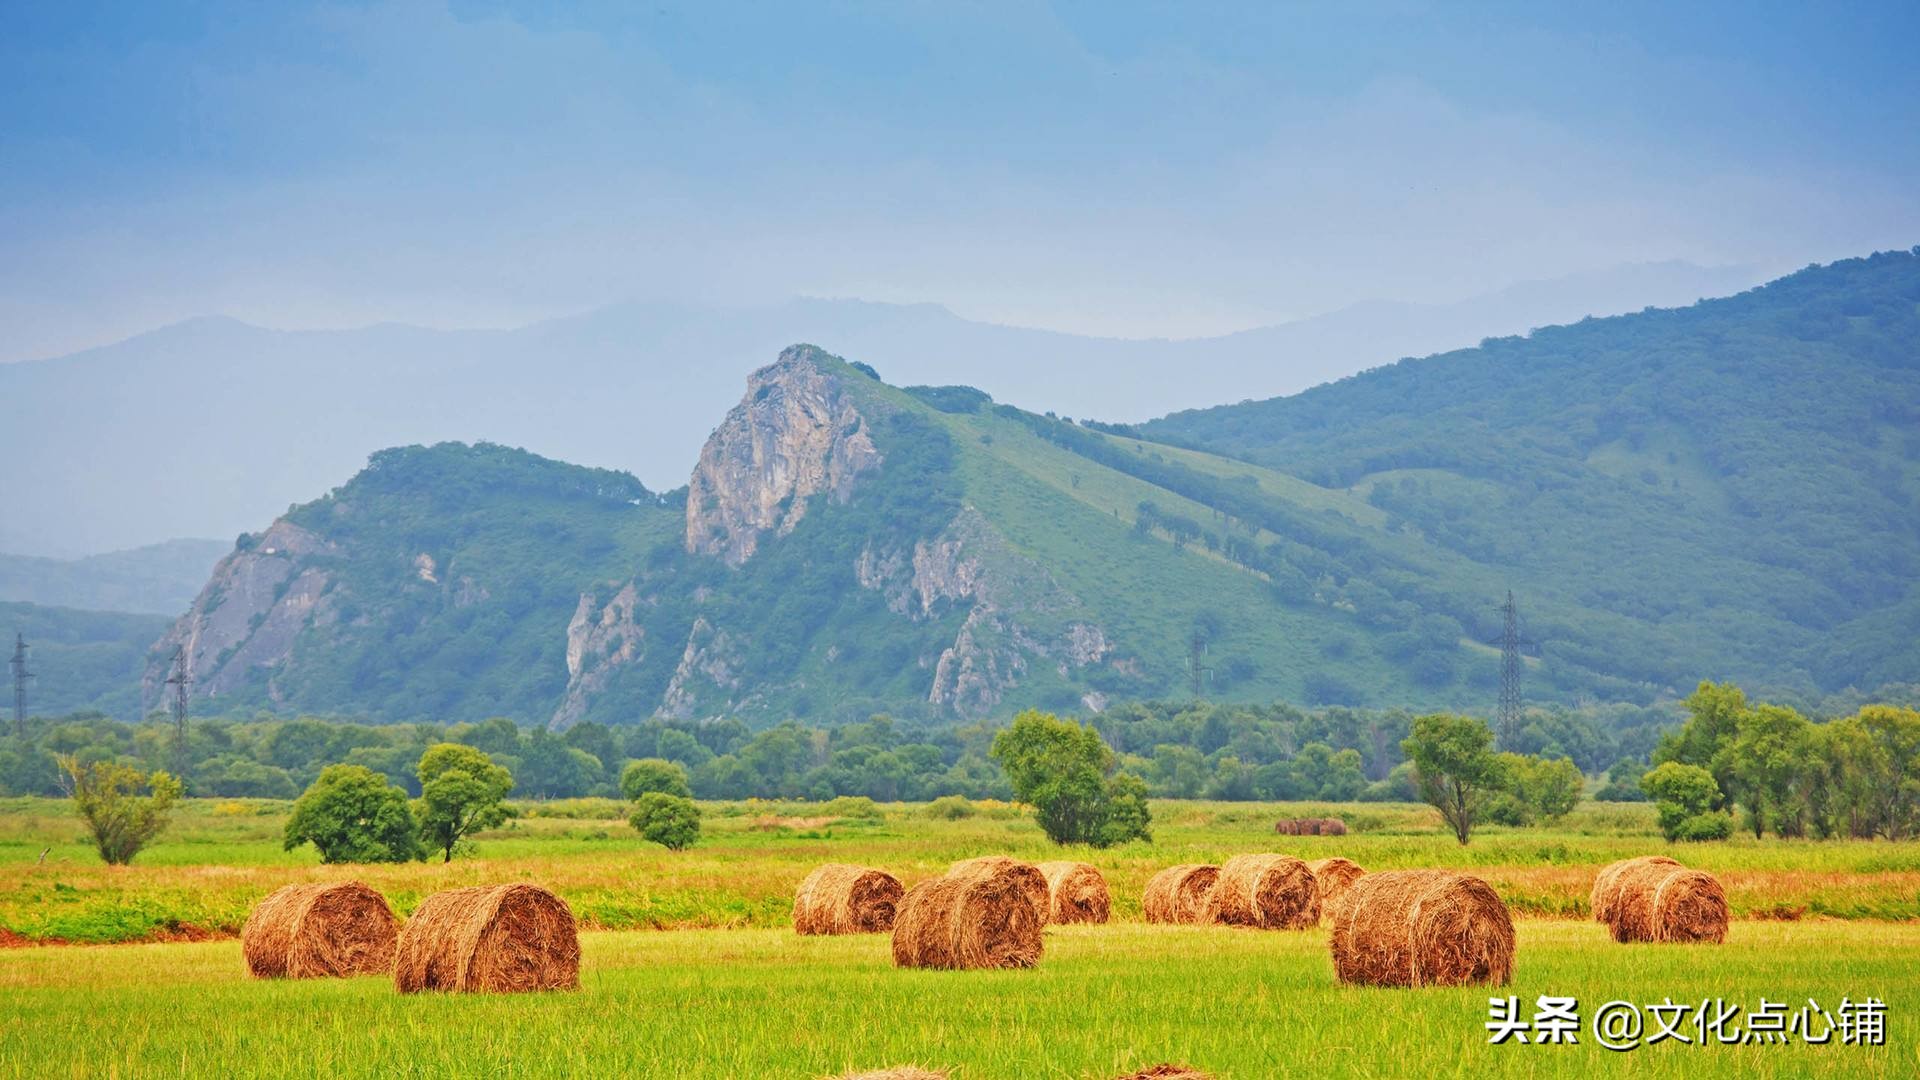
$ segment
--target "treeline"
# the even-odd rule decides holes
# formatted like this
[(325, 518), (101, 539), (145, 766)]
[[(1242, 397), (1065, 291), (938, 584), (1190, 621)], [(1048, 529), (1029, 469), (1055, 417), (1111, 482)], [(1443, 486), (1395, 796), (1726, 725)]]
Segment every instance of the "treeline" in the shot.
[[(374, 724), (337, 719), (261, 715), (196, 719), (188, 729), (183, 772), (189, 795), (290, 798), (307, 788), (329, 764), (360, 764), (419, 796), (418, 761), (432, 745), (451, 742), (480, 749), (511, 772), (515, 798), (617, 796), (622, 769), (631, 760), (660, 758), (684, 767), (694, 795), (706, 799), (868, 797), (879, 801), (1011, 797), (1013, 787), (990, 753), (997, 724), (933, 725), (880, 716), (827, 729), (788, 722), (757, 732), (738, 719), (575, 725), (563, 734), (519, 728), (506, 718), (459, 724)], [(1402, 800), (1416, 797), (1400, 745), (1414, 718), (1408, 711), (1148, 702), (1119, 704), (1090, 719), (1124, 771), (1143, 780), (1154, 797), (1236, 800), (1349, 799)], [(136, 725), (93, 713), (30, 720), (26, 735), (0, 739), (0, 793), (58, 794), (57, 756), (117, 762), (148, 771), (177, 768), (173, 726), (161, 720)], [(1620, 706), (1596, 711), (1534, 709), (1502, 748), (1543, 758), (1568, 758), (1584, 772), (1596, 773), (1621, 760), (1644, 765), (1663, 728), (1679, 717), (1659, 710)]]
[(1847, 716), (1817, 723), (1789, 705), (1750, 702), (1737, 686), (1704, 682), (1685, 702), (1689, 717), (1680, 728), (1662, 737), (1639, 784), (1660, 803), (1661, 826), (1671, 839), (1724, 839), (1737, 824), (1759, 837), (1771, 832), (1783, 837), (1908, 839), (1920, 834), (1920, 710), (1892, 705), (1868, 705)]

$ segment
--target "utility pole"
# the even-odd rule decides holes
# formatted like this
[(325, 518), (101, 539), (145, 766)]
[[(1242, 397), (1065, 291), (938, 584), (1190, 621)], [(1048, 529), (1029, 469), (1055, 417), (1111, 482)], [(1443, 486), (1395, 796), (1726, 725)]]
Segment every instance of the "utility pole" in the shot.
[(35, 677), (28, 667), (28, 647), (20, 634), (16, 632), (16, 646), (11, 662), (14, 691), (14, 732), (17, 737), (24, 739), (27, 733), (25, 724), (28, 681)]
[(1211, 681), (1212, 669), (1204, 666), (1204, 661), (1208, 648), (1208, 638), (1201, 629), (1197, 628), (1193, 631), (1190, 646), (1190, 684), (1192, 697), (1197, 700), (1203, 696), (1203, 686)]
[(172, 765), (175, 776), (184, 782), (187, 770), (187, 740), (188, 702), (191, 679), (188, 669), (188, 659), (185, 647), (177, 647), (172, 671), (165, 683), (172, 688), (171, 712), (174, 726), (172, 753)]
[(1521, 667), (1517, 612), (1513, 595), (1509, 589), (1502, 611), (1504, 618), (1500, 693), (1497, 716), (1497, 731), (1500, 744), (1504, 747), (1510, 746), (1517, 734), (1521, 719), (1521, 702), (1520, 679)]

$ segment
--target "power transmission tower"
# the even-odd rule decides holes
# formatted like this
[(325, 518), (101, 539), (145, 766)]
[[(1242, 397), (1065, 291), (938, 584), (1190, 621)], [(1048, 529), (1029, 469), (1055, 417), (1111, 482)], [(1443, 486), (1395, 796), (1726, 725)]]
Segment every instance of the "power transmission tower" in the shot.
[(1504, 619), (1500, 694), (1496, 722), (1499, 741), (1503, 746), (1510, 746), (1518, 732), (1521, 720), (1520, 659), (1520, 640), (1518, 630), (1517, 609), (1510, 589), (1502, 609)]
[(188, 702), (191, 680), (185, 647), (178, 647), (175, 654), (172, 672), (165, 682), (172, 690), (171, 714), (174, 726), (172, 753), (172, 765), (175, 776), (184, 782), (187, 769), (187, 742)]
[(1208, 636), (1197, 627), (1193, 632), (1190, 645), (1190, 683), (1192, 696), (1197, 700), (1203, 696), (1203, 687), (1211, 682), (1213, 672), (1211, 668), (1204, 665), (1208, 644)]
[(11, 668), (14, 690), (14, 734), (24, 740), (26, 733), (25, 723), (28, 681), (36, 677), (28, 668), (28, 648), (22, 636), (17, 633), (15, 650), (11, 660)]

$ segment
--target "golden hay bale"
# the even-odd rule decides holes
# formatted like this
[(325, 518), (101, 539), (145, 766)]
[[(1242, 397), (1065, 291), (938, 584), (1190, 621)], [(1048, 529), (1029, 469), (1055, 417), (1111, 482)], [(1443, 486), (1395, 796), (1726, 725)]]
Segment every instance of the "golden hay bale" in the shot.
[(250, 973), (257, 978), (343, 977), (387, 972), (393, 966), (397, 922), (383, 895), (358, 881), (289, 885), (272, 893), (253, 908), (241, 932), (243, 954)]
[(1048, 918), (1052, 923), (1105, 923), (1109, 921), (1111, 903), (1109, 889), (1102, 873), (1090, 864), (1071, 861), (1050, 861), (1037, 864), (1049, 887), (1051, 902)]
[(1205, 921), (1208, 902), (1217, 884), (1221, 867), (1202, 864), (1187, 864), (1168, 868), (1157, 873), (1148, 881), (1143, 894), (1143, 913), (1147, 921), (1157, 923), (1193, 924)]
[(1115, 1078), (1115, 1080), (1215, 1080), (1211, 1074), (1188, 1065), (1172, 1063), (1161, 1063)]
[(1332, 857), (1308, 862), (1308, 869), (1313, 873), (1320, 896), (1322, 915), (1327, 918), (1332, 918), (1335, 905), (1344, 899), (1353, 882), (1366, 873), (1361, 867), (1349, 860), (1341, 857)]
[(947, 871), (949, 875), (992, 873), (1006, 872), (1016, 876), (1035, 908), (1037, 916), (1043, 925), (1048, 921), (1052, 905), (1051, 895), (1045, 874), (1035, 864), (1002, 856), (983, 856), (954, 862)]
[(1275, 822), (1275, 834), (1294, 836), (1300, 835), (1300, 821), (1296, 819), (1281, 819)]
[(1030, 864), (1007, 862), (1011, 865), (988, 865), (957, 868), (947, 876), (918, 884), (906, 892), (899, 905), (893, 929), (892, 952), (896, 966), (948, 969), (1033, 967), (1043, 952), (1043, 923), (1033, 903), (1028, 879), (1022, 868), (1038, 873)]
[(1621, 870), (1614, 882), (1615, 892), (1609, 904), (1608, 924), (1617, 942), (1723, 942), (1728, 927), (1729, 909), (1722, 886), (1712, 874), (1679, 866), (1647, 862)]
[(1210, 895), (1204, 922), (1268, 929), (1298, 929), (1317, 925), (1320, 917), (1319, 890), (1313, 874), (1302, 860), (1291, 856), (1272, 854), (1235, 855), (1222, 865), (1217, 884)]
[(891, 930), (903, 888), (898, 878), (881, 870), (845, 864), (825, 864), (812, 871), (797, 888), (793, 909), (793, 926), (799, 934), (832, 934), (883, 933)]
[(1510, 982), (1515, 948), (1514, 930), (1507, 908), (1490, 885), (1478, 878), (1437, 869), (1370, 873), (1354, 882), (1336, 913), (1329, 941), (1337, 976), (1342, 982), (1386, 986), (1459, 985), (1473, 983), (1505, 984)]
[(1590, 893), (1590, 909), (1596, 922), (1609, 922), (1619, 894), (1619, 878), (1626, 872), (1637, 867), (1655, 865), (1673, 867), (1681, 866), (1680, 862), (1665, 856), (1643, 856), (1615, 862), (1604, 867), (1597, 875)]
[(400, 934), (394, 971), (398, 991), (442, 990), (472, 992), (512, 992), (577, 988), (579, 951), (575, 921), (569, 906), (555, 894), (528, 883), (453, 889), (433, 894), (422, 901)]
[(849, 1073), (828, 1080), (948, 1080), (949, 1074), (945, 1071), (925, 1069), (914, 1065), (901, 1065), (878, 1070)]

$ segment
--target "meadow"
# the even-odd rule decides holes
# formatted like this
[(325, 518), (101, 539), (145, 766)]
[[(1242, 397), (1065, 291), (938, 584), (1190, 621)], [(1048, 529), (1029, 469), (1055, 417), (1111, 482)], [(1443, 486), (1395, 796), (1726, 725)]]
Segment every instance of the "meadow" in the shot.
[[(189, 800), (166, 836), (127, 868), (101, 866), (62, 803), (54, 800), (0, 801), (0, 924), (17, 948), (0, 949), (0, 1076), (379, 1075), (810, 1077), (909, 1061), (953, 1070), (958, 1078), (1107, 1077), (1160, 1061), (1185, 1061), (1225, 1076), (1586, 1075), (1598, 1069), (1642, 1075), (1913, 1076), (1920, 1068), (1910, 1011), (1920, 992), (1920, 844), (1733, 840), (1674, 852), (1724, 880), (1737, 918), (1724, 946), (1621, 946), (1582, 916), (1593, 871), (1615, 858), (1664, 850), (1647, 807), (1587, 804), (1552, 829), (1490, 829), (1461, 849), (1423, 806), (1155, 802), (1155, 842), (1066, 853), (1100, 865), (1114, 888), (1115, 923), (1102, 927), (1049, 927), (1044, 960), (1031, 971), (941, 972), (894, 969), (885, 937), (799, 938), (787, 928), (793, 887), (814, 864), (835, 859), (885, 866), (910, 883), (966, 856), (1000, 851), (1035, 858), (1058, 853), (1017, 807), (975, 803), (966, 817), (935, 817), (926, 805), (846, 806), (758, 803), (707, 804), (702, 843), (680, 854), (642, 843), (607, 801), (535, 804), (450, 864), (321, 868), (309, 850), (280, 850), (285, 803)], [(1491, 881), (1516, 913), (1519, 947), (1512, 993), (1528, 1017), (1538, 994), (1577, 996), (1588, 1010), (1607, 1000), (1802, 1004), (1874, 996), (1888, 1003), (1886, 1045), (1660, 1045), (1614, 1054), (1595, 1045), (1487, 1045), (1488, 988), (1382, 990), (1335, 984), (1323, 929), (1283, 934), (1140, 923), (1139, 888), (1155, 868), (1258, 850), (1351, 857), (1370, 869), (1434, 865), (1465, 868)], [(559, 891), (586, 925), (580, 991), (498, 998), (395, 994), (384, 978), (265, 984), (247, 978), (234, 934), (254, 901), (283, 883), (347, 876), (366, 880), (406, 913), (427, 893), (455, 885), (527, 879)], [(1344, 837), (1274, 837), (1274, 818), (1339, 813), (1357, 830)], [(35, 941), (143, 943), (33, 947)]]

